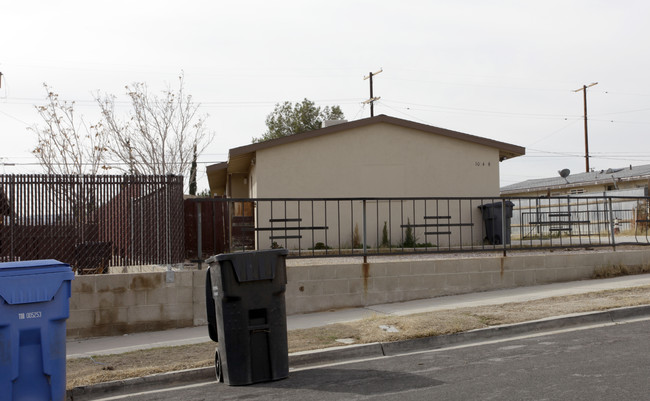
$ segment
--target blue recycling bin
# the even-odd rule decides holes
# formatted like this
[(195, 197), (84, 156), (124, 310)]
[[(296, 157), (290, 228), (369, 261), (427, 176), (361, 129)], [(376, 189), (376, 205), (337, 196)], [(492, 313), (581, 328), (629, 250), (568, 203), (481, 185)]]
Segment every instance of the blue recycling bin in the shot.
[(66, 395), (66, 320), (69, 316), (69, 300), (71, 293), (71, 281), (75, 277), (69, 265), (53, 260), (36, 260), (34, 261), (0, 263), (0, 399), (5, 400), (64, 400)]

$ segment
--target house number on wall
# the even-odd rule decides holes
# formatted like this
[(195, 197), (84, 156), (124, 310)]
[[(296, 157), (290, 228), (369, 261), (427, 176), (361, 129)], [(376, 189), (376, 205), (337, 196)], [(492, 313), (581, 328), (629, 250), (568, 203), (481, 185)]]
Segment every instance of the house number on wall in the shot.
[(491, 164), (491, 162), (481, 162), (475, 161), (474, 163), (475, 167), (481, 167), (488, 166), (488, 168)]

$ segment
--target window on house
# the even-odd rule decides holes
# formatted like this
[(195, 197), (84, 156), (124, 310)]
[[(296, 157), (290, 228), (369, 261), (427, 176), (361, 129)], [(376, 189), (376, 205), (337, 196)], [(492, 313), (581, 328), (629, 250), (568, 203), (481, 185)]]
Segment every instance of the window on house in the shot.
[(578, 194), (582, 194), (586, 192), (585, 191), (584, 188), (573, 188), (575, 189), (571, 189), (569, 193), (572, 195)]

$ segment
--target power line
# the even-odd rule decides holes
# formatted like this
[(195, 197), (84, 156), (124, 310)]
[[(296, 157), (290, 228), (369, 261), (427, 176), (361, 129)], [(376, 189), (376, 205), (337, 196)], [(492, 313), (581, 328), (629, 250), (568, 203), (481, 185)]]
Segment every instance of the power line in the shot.
[(413, 120), (417, 120), (425, 124), (431, 125), (431, 123), (427, 121), (409, 114), (397, 109), (390, 106), (384, 102), (382, 100), (381, 104), (386, 107), (409, 118)]
[[(203, 107), (250, 107), (272, 106), (283, 101), (203, 101), (193, 100), (193, 103)], [(43, 98), (3, 98), (5, 104), (30, 104), (47, 102), (47, 99)], [(341, 99), (318, 99), (313, 101), (318, 104), (335, 102), (341, 104), (357, 104), (362, 98), (345, 98)], [(68, 102), (73, 102), (78, 105), (95, 105), (97, 100), (82, 99), (80, 100), (68, 100)], [(120, 105), (130, 105), (133, 103), (128, 100), (114, 100), (115, 104)]]
[[(40, 166), (44, 164), (38, 162), (11, 162), (7, 161), (6, 163), (0, 163), (1, 164), (16, 166)], [(107, 162), (105, 163), (100, 163), (101, 165), (108, 166), (116, 166), (114, 167), (123, 166), (127, 166), (127, 167), (131, 164), (127, 162)], [(197, 161), (197, 164), (216, 164), (224, 161), (220, 160), (218, 161)], [(178, 162), (167, 162), (164, 164), (171, 165), (178, 165), (182, 163)], [(80, 163), (79, 165), (84, 166), (88, 166), (96, 164), (94, 163)], [(64, 165), (67, 163), (48, 163), (51, 165)], [(148, 164), (158, 165), (163, 163), (158, 163), (152, 162)]]
[[(495, 110), (482, 110), (478, 109), (456, 108), (444, 106), (421, 104), (416, 103), (384, 99), (383, 102), (389, 102), (401, 104), (406, 105), (412, 105), (422, 107), (428, 107), (438, 109), (456, 111), (476, 113), (506, 115), (528, 117), (541, 117), (564, 118), (576, 118), (579, 116), (575, 116), (563, 114), (530, 113), (523, 113), (507, 112)], [(407, 111), (412, 109), (407, 107)]]
[(571, 126), (578, 122), (580, 120), (574, 120), (568, 124), (559, 129), (558, 129), (550, 134), (538, 139), (534, 142), (531, 143), (527, 146), (530, 146), (540, 142), (560, 132), (561, 132)]
[(1, 110), (0, 109), (0, 113), (21, 123), (28, 127), (31, 125), (22, 120), (5, 112)]

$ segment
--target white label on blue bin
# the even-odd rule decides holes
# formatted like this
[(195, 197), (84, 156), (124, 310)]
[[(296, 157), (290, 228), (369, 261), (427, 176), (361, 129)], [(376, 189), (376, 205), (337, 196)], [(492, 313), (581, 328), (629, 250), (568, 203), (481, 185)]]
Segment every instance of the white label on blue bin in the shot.
[(36, 311), (38, 312), (19, 313), (18, 316), (19, 320), (30, 319), (34, 319), (43, 317), (42, 316), (42, 312), (40, 311)]

